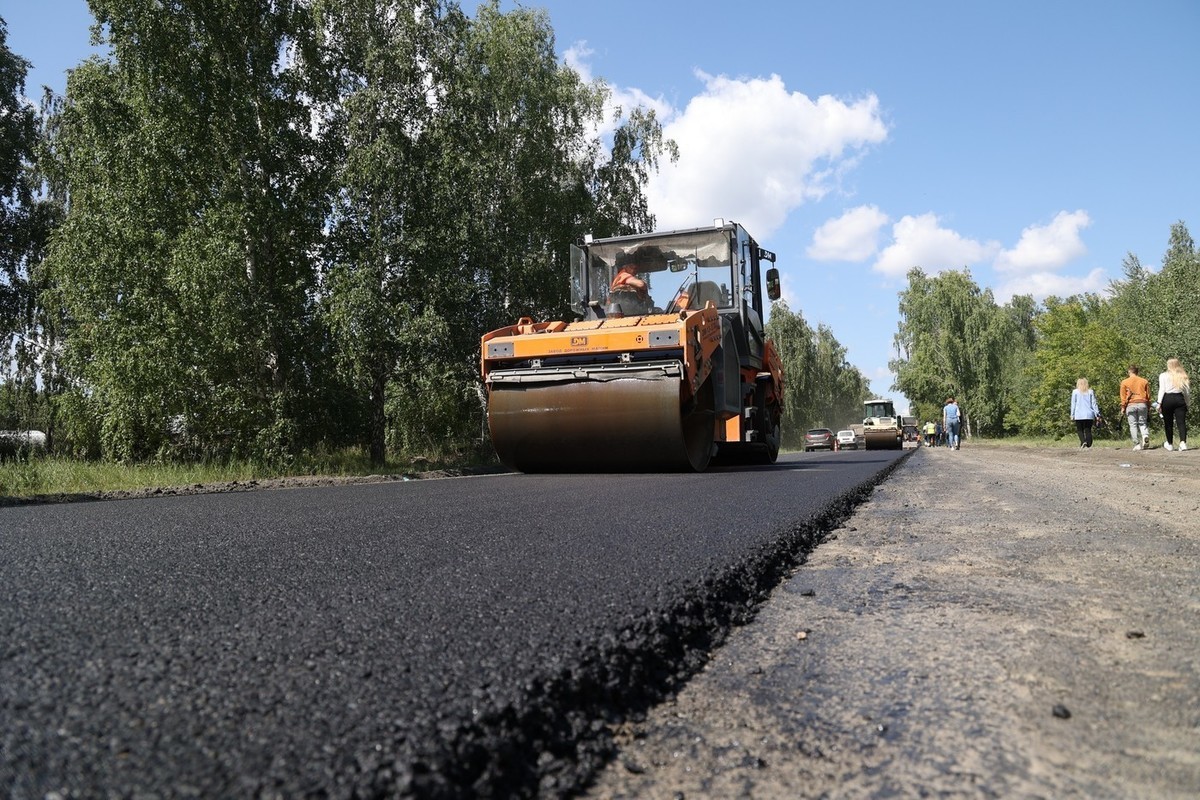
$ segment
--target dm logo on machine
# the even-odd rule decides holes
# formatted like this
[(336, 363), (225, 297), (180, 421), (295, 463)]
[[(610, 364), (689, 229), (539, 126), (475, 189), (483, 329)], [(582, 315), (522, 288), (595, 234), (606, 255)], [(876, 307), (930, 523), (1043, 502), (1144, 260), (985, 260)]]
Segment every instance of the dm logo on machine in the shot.
[(588, 342), (588, 336), (572, 336), (569, 344), (573, 347), (579, 347), (586, 346)]

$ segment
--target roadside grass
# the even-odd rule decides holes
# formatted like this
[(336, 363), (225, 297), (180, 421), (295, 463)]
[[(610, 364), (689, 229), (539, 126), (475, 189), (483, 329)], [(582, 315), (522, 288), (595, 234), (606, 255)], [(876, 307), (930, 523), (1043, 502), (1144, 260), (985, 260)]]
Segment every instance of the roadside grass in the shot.
[(170, 487), (303, 476), (323, 476), (344, 477), (422, 472), (434, 469), (459, 468), (483, 463), (483, 459), (467, 456), (432, 459), (420, 457), (404, 460), (390, 460), (383, 466), (373, 466), (367, 456), (356, 448), (300, 457), (286, 466), (275, 466), (247, 461), (190, 464), (93, 462), (56, 457), (32, 457), (26, 460), (8, 460), (0, 463), (0, 497), (26, 498), (142, 489), (149, 487)]

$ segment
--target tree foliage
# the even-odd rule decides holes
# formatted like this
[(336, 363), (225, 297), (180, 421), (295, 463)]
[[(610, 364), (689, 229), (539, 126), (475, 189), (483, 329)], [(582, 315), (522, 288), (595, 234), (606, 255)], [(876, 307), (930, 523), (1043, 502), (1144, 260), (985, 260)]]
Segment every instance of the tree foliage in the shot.
[(1006, 431), (1007, 418), (1015, 401), (1014, 365), (1021, 363), (1031, 341), (1032, 299), (1019, 297), (1003, 308), (997, 306), (990, 290), (981, 290), (967, 271), (950, 271), (929, 277), (919, 268), (909, 271), (907, 288), (899, 294), (900, 323), (895, 339), (898, 357), (890, 363), (896, 378), (895, 387), (911, 400), (915, 414), (923, 419), (938, 419), (946, 398), (952, 395), (959, 401), (969, 432), (996, 435)]
[(869, 381), (846, 360), (846, 351), (826, 325), (819, 325), (814, 330), (799, 312), (793, 312), (784, 301), (777, 301), (772, 306), (767, 328), (768, 336), (774, 341), (783, 363), (786, 384), (783, 425), (784, 446), (795, 447), (802, 446), (804, 431), (814, 427), (826, 427), (836, 431), (862, 419), (864, 402), (869, 396)]
[(38, 302), (54, 311), (69, 388), (58, 397), (67, 447), (110, 457), (245, 455), (278, 458), (319, 443), (361, 442), (379, 463), (390, 446), (416, 451), (458, 446), (481, 429), (477, 357), (480, 332), (528, 316), (565, 312), (567, 246), (587, 232), (608, 235), (652, 228), (642, 187), (661, 156), (674, 154), (653, 114), (639, 109), (619, 117), (610, 142), (599, 139), (606, 89), (558, 63), (546, 12), (520, 8), (504, 14), (495, 0), (468, 15), (449, 0), (210, 0), (166, 4), (153, 0), (90, 0), (98, 38), (111, 47), (111, 59), (94, 58), (77, 67), (46, 118), (45, 176), (49, 193), (66, 211), (41, 265), (49, 289)]
[(1035, 320), (1038, 343), (1030, 369), (1032, 389), (1028, 401), (1019, 417), (1022, 430), (1061, 436), (1075, 431), (1070, 416), (1070, 396), (1079, 378), (1087, 378), (1096, 395), (1103, 417), (1119, 424), (1119, 399), (1117, 390), (1129, 364), (1129, 345), (1113, 323), (1111, 306), (1095, 294), (1066, 299), (1048, 298), (1044, 310)]
[(36, 109), (23, 97), (29, 64), (8, 48), (6, 23), (0, 18), (0, 349), (0, 429), (48, 428), (48, 409), (44, 392), (39, 391), (39, 371), (50, 368), (54, 358), (52, 334), (48, 331), (39, 301), (42, 285), (37, 269), (48, 236), (58, 216), (56, 207), (37, 192), (37, 151), (41, 133)]
[[(45, 428), (60, 452), (130, 459), (244, 456), (282, 460), (308, 447), (362, 445), (377, 463), (396, 451), (425, 454), (468, 447), (484, 427), (478, 371), (479, 334), (527, 315), (544, 318), (566, 315), (569, 244), (589, 233), (605, 237), (653, 229), (644, 186), (661, 159), (677, 155), (652, 111), (638, 107), (605, 113), (611, 90), (558, 63), (547, 13), (490, 0), (468, 15), (452, 0), (91, 0), (97, 42), (109, 45), (111, 57), (89, 59), (71, 71), (65, 97), (47, 97), (38, 113), (23, 97), (27, 64), (7, 47), (6, 27), (0, 19), (0, 338), (7, 346), (0, 386), (0, 426)], [(1108, 412), (1125, 362), (1139, 360), (1150, 377), (1170, 355), (1200, 369), (1200, 257), (1183, 221), (1172, 226), (1161, 269), (1146, 269), (1131, 255), (1107, 295), (998, 304), (963, 271), (928, 276), (916, 268), (900, 295), (895, 384), (928, 419), (953, 392), (976, 433), (1063, 431), (1062, 401), (1079, 375), (1092, 379)], [(830, 330), (777, 303), (768, 326), (788, 369), (785, 432), (792, 445), (808, 426), (841, 427), (859, 418), (869, 385)]]
[[(641, 188), (664, 145), (654, 118), (638, 114), (619, 127), (607, 157), (591, 130), (601, 122), (603, 86), (583, 84), (577, 73), (557, 63), (546, 13), (522, 9), (502, 14), (494, 2), (480, 7), (470, 19), (454, 6), (420, 0), (393, 3), (382, 18), (374, 2), (351, 0), (319, 5), (326, 56), (340, 81), (327, 135), (338, 164), (323, 298), (343, 377), (363, 403), (372, 458), (382, 460), (389, 429), (395, 443), (407, 449), (429, 449), (457, 430), (479, 430), (481, 408), (475, 388), (479, 332), (511, 323), (516, 315), (560, 316), (566, 308), (566, 256), (569, 244), (589, 230), (602, 235), (652, 227)], [(610, 210), (618, 203), (627, 210), (619, 218)], [(439, 408), (433, 420), (422, 409)]]
[(922, 418), (936, 417), (941, 401), (950, 393), (958, 396), (975, 431), (991, 435), (1015, 432), (1059, 436), (1070, 433), (1069, 397), (1079, 377), (1087, 378), (1096, 392), (1103, 416), (1114, 423), (1109, 428), (1113, 436), (1122, 437), (1123, 425), (1119, 417), (1119, 385), (1130, 363), (1139, 363), (1152, 383), (1168, 357), (1177, 357), (1194, 370), (1200, 363), (1200, 310), (1193, 299), (1200, 295), (1200, 255), (1183, 221), (1172, 224), (1161, 270), (1146, 269), (1132, 253), (1122, 262), (1123, 277), (1113, 282), (1108, 293), (1048, 298), (1039, 306), (1029, 297), (1017, 297), (999, 308), (988, 291), (981, 291), (964, 270), (927, 277), (919, 268), (910, 272), (908, 287), (900, 293), (901, 320), (896, 340), (899, 357), (891, 364), (897, 378), (896, 387), (907, 395)]
[(1171, 226), (1167, 250), (1163, 256), (1161, 270), (1154, 272), (1143, 268), (1132, 255), (1125, 260), (1125, 279), (1113, 283), (1112, 290), (1116, 321), (1131, 343), (1133, 358), (1162, 370), (1166, 358), (1176, 357), (1193, 370), (1200, 369), (1200, 305), (1195, 301), (1200, 295), (1200, 254), (1185, 224), (1180, 220)]
[(71, 72), (67, 96), (55, 114), (49, 171), (53, 184), (65, 191), (66, 218), (54, 236), (46, 262), (69, 322), (66, 358), (82, 392), (81, 403), (94, 409), (103, 452), (118, 458), (144, 457), (168, 446), (173, 432), (204, 452), (224, 451), (280, 457), (307, 435), (305, 404), (311, 397), (314, 252), (325, 218), (321, 168), (298, 74), (309, 28), (302, 4), (220, 1), (165, 5), (154, 0), (91, 0), (115, 60), (92, 59)]

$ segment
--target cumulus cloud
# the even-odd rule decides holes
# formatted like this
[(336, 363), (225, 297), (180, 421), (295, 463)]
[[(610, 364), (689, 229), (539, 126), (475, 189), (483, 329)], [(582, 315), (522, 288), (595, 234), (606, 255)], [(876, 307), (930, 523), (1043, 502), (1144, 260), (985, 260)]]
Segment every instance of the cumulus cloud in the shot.
[(1089, 216), (1083, 209), (1071, 213), (1064, 211), (1058, 213), (1048, 225), (1027, 227), (1022, 232), (1020, 239), (1014, 248), (1002, 251), (996, 259), (994, 266), (999, 273), (1024, 275), (1047, 274), (1085, 254), (1087, 249), (1081, 238), (1081, 231), (1092, 223)]
[[(636, 87), (609, 86), (604, 121), (595, 133), (606, 139), (614, 132), (614, 111), (620, 107), (626, 117), (635, 106), (653, 110), (663, 126), (664, 136), (677, 142), (680, 156), (677, 162), (660, 161), (658, 172), (651, 175), (645, 192), (659, 228), (693, 227), (719, 217), (739, 220), (763, 240), (780, 228), (791, 210), (809, 200), (821, 198), (836, 187), (841, 177), (855, 166), (870, 146), (885, 141), (888, 134), (875, 94), (849, 101), (826, 95), (813, 99), (802, 93), (788, 90), (781, 77), (737, 79), (696, 72), (704, 88), (680, 110), (660, 96), (654, 98)], [(595, 79), (589, 60), (593, 52), (583, 40), (564, 50), (563, 61), (587, 82)]]
[(1032, 295), (1035, 300), (1040, 301), (1050, 296), (1067, 297), (1084, 293), (1103, 293), (1107, 291), (1109, 282), (1105, 270), (1097, 267), (1084, 276), (1066, 275), (1048, 271), (1025, 274), (1004, 282), (993, 291), (997, 303), (1007, 303), (1015, 295)]
[(780, 77), (740, 79), (697, 73), (705, 88), (678, 113), (659, 115), (664, 121), (664, 135), (679, 144), (680, 157), (676, 163), (660, 163), (660, 172), (651, 176), (646, 193), (660, 228), (689, 227), (720, 217), (739, 220), (761, 238), (767, 238), (783, 224), (789, 211), (808, 200), (822, 197), (834, 187), (843, 171), (852, 168), (866, 147), (884, 141), (888, 132), (874, 94), (851, 103), (828, 95), (812, 99), (802, 93), (789, 91)]
[(813, 240), (806, 251), (808, 257), (817, 261), (842, 261), (859, 262), (867, 260), (878, 251), (880, 229), (889, 222), (889, 217), (872, 204), (848, 210), (839, 217), (826, 222), (814, 232)]
[[(603, 118), (595, 133), (603, 139), (608, 139), (617, 127), (616, 110), (621, 109), (622, 119), (628, 117), (630, 110), (641, 107), (655, 112), (660, 121), (671, 118), (675, 113), (674, 107), (661, 96), (654, 97), (637, 88), (629, 87), (617, 87), (607, 84), (608, 92), (603, 105)], [(596, 80), (588, 59), (595, 52), (588, 47), (586, 41), (581, 41), (574, 44), (563, 53), (563, 63), (576, 72), (585, 83), (590, 83)]]
[(580, 40), (565, 50), (563, 54), (563, 60), (565, 64), (576, 72), (584, 82), (590, 82), (595, 78), (588, 60), (595, 51), (588, 47), (586, 40)]
[(872, 268), (889, 277), (901, 277), (914, 267), (921, 267), (928, 275), (948, 269), (957, 269), (991, 259), (1001, 250), (997, 242), (982, 243), (962, 236), (953, 230), (942, 227), (937, 216), (930, 212), (919, 216), (905, 216), (894, 225), (892, 231), (893, 243), (883, 250)]

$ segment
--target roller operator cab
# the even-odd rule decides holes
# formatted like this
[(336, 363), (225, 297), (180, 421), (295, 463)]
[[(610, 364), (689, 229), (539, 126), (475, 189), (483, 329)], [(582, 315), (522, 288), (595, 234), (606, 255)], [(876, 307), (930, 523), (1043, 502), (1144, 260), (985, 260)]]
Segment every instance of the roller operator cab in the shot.
[(571, 248), (570, 305), (577, 319), (539, 322), (528, 318), (482, 336), (482, 374), (488, 391), (488, 424), (495, 449), (503, 464), (520, 471), (612, 471), (705, 470), (713, 457), (771, 462), (778, 456), (783, 396), (782, 366), (775, 347), (765, 336), (763, 282), (770, 300), (780, 297), (774, 254), (759, 247), (741, 225), (719, 221), (711, 227), (591, 240)]

